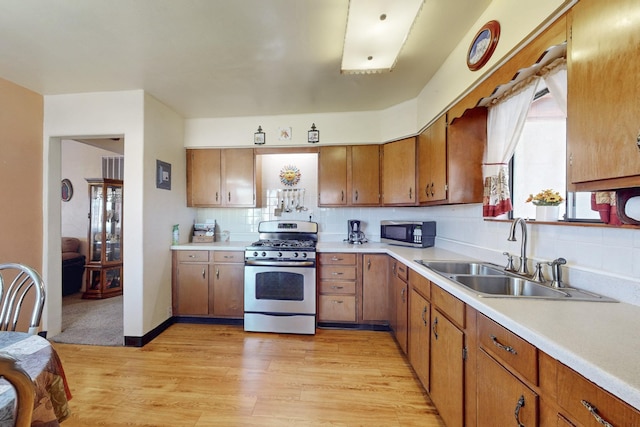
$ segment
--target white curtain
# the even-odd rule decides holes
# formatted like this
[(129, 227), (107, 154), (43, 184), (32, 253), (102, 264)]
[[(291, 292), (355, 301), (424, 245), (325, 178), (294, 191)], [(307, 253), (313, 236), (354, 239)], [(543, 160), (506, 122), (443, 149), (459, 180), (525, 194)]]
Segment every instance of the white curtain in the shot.
[(567, 112), (567, 72), (566, 59), (560, 58), (544, 68), (541, 74), (550, 93), (557, 103), (560, 109), (562, 110), (566, 118)]
[(487, 135), (488, 139), (483, 166), (484, 189), (483, 206), (483, 217), (495, 217), (512, 210), (509, 186), (509, 175), (508, 164), (514, 152), (521, 135), (529, 110), (537, 88), (540, 77), (534, 76), (515, 87), (511, 92), (501, 98), (493, 105), (488, 108)]

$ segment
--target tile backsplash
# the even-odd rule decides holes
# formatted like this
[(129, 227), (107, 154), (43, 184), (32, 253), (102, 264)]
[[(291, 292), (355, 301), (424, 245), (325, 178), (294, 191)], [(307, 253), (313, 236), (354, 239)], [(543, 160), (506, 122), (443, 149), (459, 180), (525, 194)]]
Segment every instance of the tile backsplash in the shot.
[[(373, 208), (334, 208), (318, 207), (317, 159), (315, 154), (277, 155), (267, 155), (263, 160), (263, 208), (197, 209), (198, 220), (215, 219), (221, 230), (229, 230), (232, 241), (256, 241), (258, 223), (263, 220), (286, 219), (311, 220), (319, 223), (319, 241), (340, 242), (347, 237), (347, 220), (352, 219), (361, 219), (366, 237), (373, 242), (379, 241), (380, 221), (388, 219), (417, 220), (435, 220), (437, 224), (436, 246), (452, 250), (468, 256), (503, 265), (505, 261), (504, 250), (519, 255), (521, 242), (507, 242), (510, 224), (506, 222), (486, 221), (482, 218), (482, 208), (481, 204), (423, 207)], [(529, 223), (528, 228), (529, 241), (527, 253), (531, 261), (549, 261), (559, 257), (567, 258), (565, 279), (570, 284), (628, 302), (640, 305), (640, 229), (570, 226), (558, 226)], [(281, 217), (274, 216), (277, 205), (277, 189), (293, 188), (282, 184), (279, 176), (282, 168), (289, 165), (295, 165), (301, 173), (299, 182), (294, 188), (305, 188), (305, 211), (283, 212)]]

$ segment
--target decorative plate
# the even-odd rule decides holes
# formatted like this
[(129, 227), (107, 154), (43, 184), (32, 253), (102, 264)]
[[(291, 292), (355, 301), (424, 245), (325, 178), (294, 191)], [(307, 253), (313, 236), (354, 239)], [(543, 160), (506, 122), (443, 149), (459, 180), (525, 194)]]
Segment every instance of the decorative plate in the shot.
[(467, 66), (472, 71), (478, 70), (486, 64), (494, 52), (498, 42), (500, 34), (500, 25), (498, 21), (492, 20), (487, 23), (480, 29), (471, 42), (467, 55)]
[(280, 172), (280, 176), (281, 182), (285, 185), (291, 186), (295, 185), (300, 181), (301, 173), (297, 167), (292, 165), (285, 165)]
[(68, 179), (63, 179), (61, 183), (61, 197), (62, 201), (66, 202), (70, 201), (73, 195), (73, 187), (71, 181)]

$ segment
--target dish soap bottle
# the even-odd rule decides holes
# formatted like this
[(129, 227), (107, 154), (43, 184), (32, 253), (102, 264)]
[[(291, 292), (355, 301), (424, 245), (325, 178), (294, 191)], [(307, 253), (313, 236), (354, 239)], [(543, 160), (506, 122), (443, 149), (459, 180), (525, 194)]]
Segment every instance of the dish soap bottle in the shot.
[(177, 245), (179, 242), (179, 224), (174, 224), (176, 225), (173, 225), (172, 239), (172, 243), (173, 245)]

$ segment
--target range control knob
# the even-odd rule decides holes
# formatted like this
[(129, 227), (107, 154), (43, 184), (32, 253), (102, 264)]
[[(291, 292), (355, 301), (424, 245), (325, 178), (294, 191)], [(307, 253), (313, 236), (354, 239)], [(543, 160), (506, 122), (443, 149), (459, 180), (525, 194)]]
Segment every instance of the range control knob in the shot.
[(258, 252), (255, 252), (254, 250), (253, 255), (255, 257), (259, 256), (258, 255)]
[(294, 252), (293, 256), (295, 257), (293, 258), (297, 258), (299, 256), (298, 252)]
[(266, 255), (266, 252), (263, 251), (261, 254), (262, 257), (266, 257), (267, 253)]
[(308, 254), (307, 256), (307, 253), (302, 253), (302, 257), (305, 258), (307, 258)]
[(278, 252), (277, 256), (280, 257), (284, 256), (283, 255), (282, 252)]

